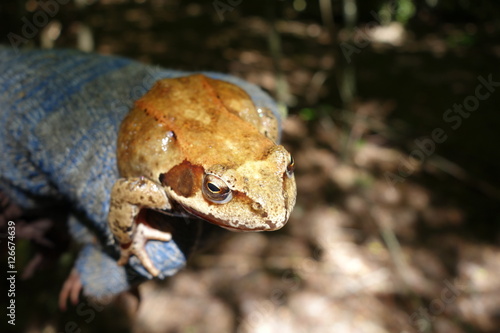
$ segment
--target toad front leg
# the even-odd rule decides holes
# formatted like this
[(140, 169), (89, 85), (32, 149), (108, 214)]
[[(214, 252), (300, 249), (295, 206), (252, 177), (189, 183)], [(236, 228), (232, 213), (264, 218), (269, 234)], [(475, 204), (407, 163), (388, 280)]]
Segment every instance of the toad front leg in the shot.
[(135, 178), (119, 179), (113, 187), (111, 194), (110, 210), (108, 217), (108, 224), (113, 234), (120, 244), (121, 255), (118, 264), (125, 265), (131, 255), (135, 255), (146, 269), (154, 276), (158, 276), (160, 272), (154, 265), (145, 250), (145, 245), (146, 241), (151, 240), (170, 241), (172, 237), (170, 233), (161, 231), (153, 228), (143, 221), (139, 219), (141, 208), (147, 208), (163, 210), (167, 210), (171, 209), (170, 203), (163, 189), (153, 182), (143, 177)]

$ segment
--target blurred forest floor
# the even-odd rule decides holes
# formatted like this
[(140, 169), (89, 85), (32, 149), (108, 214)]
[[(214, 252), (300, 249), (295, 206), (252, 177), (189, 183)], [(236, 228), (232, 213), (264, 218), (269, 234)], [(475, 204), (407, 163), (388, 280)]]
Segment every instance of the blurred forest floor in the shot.
[[(42, 271), (19, 285), (18, 327), (27, 332), (63, 332), (72, 321), (84, 332), (107, 330), (117, 332), (433, 332), (500, 332), (500, 189), (499, 118), (500, 92), (494, 83), (484, 86), (484, 81), (500, 82), (500, 4), (484, 1), (458, 5), (453, 1), (429, 1), (384, 19), (377, 17), (385, 1), (359, 2), (356, 19), (342, 13), (342, 2), (334, 1), (331, 18), (325, 9), (329, 1), (279, 1), (81, 0), (58, 6), (56, 15), (22, 46), (77, 47), (100, 53), (121, 55), (168, 68), (227, 72), (256, 83), (289, 105), (289, 117), (284, 123), (284, 145), (295, 155), (298, 203), (286, 228), (274, 233), (237, 234), (213, 228), (212, 235), (192, 257), (186, 269), (166, 281), (141, 284), (142, 303), (136, 316), (128, 315), (126, 308), (117, 304), (84, 312), (71, 308), (64, 314), (57, 310), (57, 293), (71, 266), (72, 255), (62, 255), (58, 272)], [(31, 18), (40, 9), (35, 1), (5, 1), (1, 6), (3, 43), (8, 32), (22, 33), (22, 17)], [(280, 83), (280, 76), (286, 80), (288, 88)], [(461, 107), (460, 114), (447, 110)], [(398, 1), (402, 7), (413, 1)], [(27, 244), (20, 244), (28, 256)]]

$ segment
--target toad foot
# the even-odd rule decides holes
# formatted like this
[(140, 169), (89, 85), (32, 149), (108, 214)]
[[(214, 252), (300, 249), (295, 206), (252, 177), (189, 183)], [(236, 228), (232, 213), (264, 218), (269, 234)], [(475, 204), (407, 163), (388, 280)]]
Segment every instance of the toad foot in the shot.
[(170, 241), (172, 237), (171, 233), (161, 231), (153, 228), (143, 223), (137, 224), (137, 226), (131, 243), (126, 246), (121, 245), (121, 254), (117, 264), (122, 266), (128, 263), (129, 258), (131, 255), (135, 255), (150, 274), (155, 277), (159, 275), (160, 271), (155, 267), (145, 249), (145, 245), (148, 240)]

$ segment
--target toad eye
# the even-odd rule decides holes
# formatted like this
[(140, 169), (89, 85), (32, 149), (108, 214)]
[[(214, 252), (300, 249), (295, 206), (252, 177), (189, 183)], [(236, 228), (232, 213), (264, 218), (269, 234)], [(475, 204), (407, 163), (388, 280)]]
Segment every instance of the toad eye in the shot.
[(204, 177), (203, 182), (202, 192), (206, 199), (214, 203), (219, 204), (223, 204), (229, 202), (232, 198), (232, 194), (231, 190), (224, 181), (220, 178), (214, 175), (210, 174), (206, 174)]
[(295, 164), (293, 157), (290, 154), (290, 160), (288, 166), (287, 164), (286, 173), (289, 178), (291, 178), (293, 176)]

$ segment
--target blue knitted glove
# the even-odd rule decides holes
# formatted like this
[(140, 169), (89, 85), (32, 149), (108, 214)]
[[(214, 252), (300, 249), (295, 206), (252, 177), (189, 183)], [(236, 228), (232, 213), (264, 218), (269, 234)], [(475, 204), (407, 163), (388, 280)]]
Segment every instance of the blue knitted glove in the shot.
[[(74, 239), (84, 244), (75, 265), (83, 285), (85, 294), (99, 297), (115, 294), (128, 288), (135, 283), (152, 278), (135, 256), (131, 257), (127, 266), (121, 267), (115, 263), (120, 254), (107, 224), (111, 188), (118, 177), (115, 152), (118, 129), (121, 121), (132, 106), (133, 102), (140, 97), (159, 79), (184, 76), (192, 73), (163, 69), (138, 63), (124, 58), (96, 55), (67, 50), (23, 51), (17, 52), (9, 48), (0, 47), (0, 124), (0, 189), (25, 209), (42, 207), (48, 202), (63, 201), (71, 205), (73, 215), (69, 224)], [(146, 250), (154, 264), (161, 272), (160, 278), (173, 275), (185, 264), (187, 251), (180, 245), (176, 235), (182, 233), (184, 238), (195, 237), (189, 228), (179, 227), (179, 221), (172, 224), (174, 238), (171, 242), (147, 241)], [(215, 73), (203, 73), (208, 76), (234, 83), (247, 91), (257, 106), (269, 108), (279, 118), (276, 106), (271, 98), (257, 87), (232, 76)], [(171, 221), (171, 217), (163, 216), (165, 220)]]

